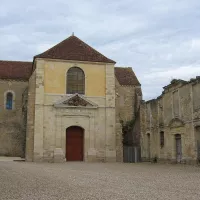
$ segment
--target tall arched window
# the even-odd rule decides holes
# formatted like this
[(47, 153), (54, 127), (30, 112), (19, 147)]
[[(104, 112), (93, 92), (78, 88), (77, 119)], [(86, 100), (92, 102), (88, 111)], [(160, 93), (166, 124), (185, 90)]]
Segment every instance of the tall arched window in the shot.
[(8, 92), (6, 96), (6, 109), (8, 110), (12, 110), (13, 108), (13, 94), (10, 92)]
[(85, 94), (85, 75), (82, 69), (81, 69), (77, 67), (73, 67), (69, 69), (67, 73), (67, 94), (74, 94), (76, 93), (81, 94)]

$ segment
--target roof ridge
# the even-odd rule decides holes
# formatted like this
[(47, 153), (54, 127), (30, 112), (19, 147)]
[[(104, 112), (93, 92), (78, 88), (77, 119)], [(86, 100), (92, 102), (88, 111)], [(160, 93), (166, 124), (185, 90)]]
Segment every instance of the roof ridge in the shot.
[(21, 62), (32, 63), (32, 61), (21, 61), (17, 60), (19, 61), (13, 60), (0, 60), (0, 62)]
[(66, 40), (71, 38), (72, 36), (69, 37), (61, 41), (57, 44), (56, 44), (50, 48), (43, 52), (39, 54), (34, 56), (34, 58), (40, 56), (40, 55), (45, 53), (49, 51), (59, 45), (65, 42)]
[(126, 69), (132, 69), (132, 67), (121, 67), (115, 66), (115, 68)]
[[(74, 35), (73, 35), (69, 37), (74, 37), (84, 43), (85, 45), (93, 50), (102, 56), (110, 60), (112, 59), (109, 59), (109, 58), (105, 56), (101, 53), (89, 45), (79, 38)], [(115, 62), (115, 61), (114, 60), (114, 62)]]

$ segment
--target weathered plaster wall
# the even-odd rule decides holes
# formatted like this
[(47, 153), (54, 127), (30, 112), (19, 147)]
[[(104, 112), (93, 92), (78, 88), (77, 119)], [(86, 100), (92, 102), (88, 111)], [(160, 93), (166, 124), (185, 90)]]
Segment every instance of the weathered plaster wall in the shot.
[[(123, 139), (121, 122), (122, 120), (124, 124), (128, 121), (135, 120), (135, 125), (133, 131), (134, 132), (130, 135), (128, 140), (136, 145), (137, 142), (139, 146), (139, 136), (140, 130), (137, 130), (140, 128), (139, 121), (138, 121), (140, 117), (137, 113), (139, 108), (139, 102), (140, 102), (142, 98), (141, 93), (141, 87), (139, 86), (124, 86), (120, 85), (117, 79), (115, 79), (116, 97), (116, 145), (117, 161), (122, 162), (123, 160), (123, 145), (122, 141)], [(137, 115), (137, 119), (136, 121), (136, 117)]]
[[(154, 157), (158, 157), (160, 161), (177, 162), (177, 155), (175, 135), (180, 133), (181, 137), (182, 162), (195, 163), (197, 159), (197, 151), (198, 153), (197, 140), (198, 140), (195, 136), (195, 131), (200, 124), (200, 115), (198, 114), (200, 111), (200, 103), (199, 99), (200, 89), (200, 82), (198, 76), (197, 78), (188, 82), (178, 80), (165, 87), (162, 95), (158, 98), (147, 102), (143, 102), (142, 106), (141, 115), (141, 136), (142, 134), (141, 140), (142, 154), (143, 160), (150, 160), (154, 158)], [(161, 147), (160, 142), (160, 133), (162, 130), (164, 133), (164, 145), (165, 146)], [(150, 134), (150, 145), (148, 142), (148, 134)]]
[[(0, 88), (0, 155), (9, 156), (19, 156), (24, 157), (24, 152), (25, 134), (23, 125), (22, 114), (22, 95), (25, 90), (28, 86), (28, 82), (11, 80), (0, 80), (1, 87)], [(13, 109), (11, 110), (6, 110), (5, 107), (6, 100), (5, 96), (7, 91), (11, 91), (14, 95), (13, 104)]]
[(88, 62), (79, 62), (59, 61), (46, 60), (44, 64), (44, 68), (45, 72), (44, 77), (44, 89), (45, 93), (64, 94), (66, 93), (66, 74), (69, 68), (74, 67), (74, 66), (79, 67), (84, 71), (85, 75), (85, 84), (86, 88), (85, 92), (86, 96), (105, 96), (106, 94), (106, 65), (104, 64), (100, 64)]
[(116, 116), (118, 121), (122, 120), (124, 121), (128, 121), (132, 119), (133, 119), (135, 112), (135, 87), (133, 86), (121, 86), (116, 78), (115, 82), (116, 81), (115, 85), (116, 89)]

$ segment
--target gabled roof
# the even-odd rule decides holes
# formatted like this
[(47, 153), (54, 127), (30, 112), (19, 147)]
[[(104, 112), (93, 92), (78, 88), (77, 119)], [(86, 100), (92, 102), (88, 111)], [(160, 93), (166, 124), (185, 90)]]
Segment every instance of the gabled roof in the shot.
[(120, 85), (135, 86), (141, 86), (141, 85), (136, 76), (131, 67), (125, 67), (127, 68), (121, 67), (115, 67), (115, 75), (117, 79), (118, 80)]
[(0, 59), (0, 79), (5, 79), (22, 80), (28, 80), (31, 75), (32, 67), (32, 62), (14, 61), (1, 61)]
[(66, 60), (85, 61), (97, 62), (112, 63), (116, 63), (116, 62), (106, 57), (88, 45), (78, 38), (75, 36), (73, 35), (46, 51), (45, 52), (35, 56), (35, 58), (40, 58), (59, 59)]

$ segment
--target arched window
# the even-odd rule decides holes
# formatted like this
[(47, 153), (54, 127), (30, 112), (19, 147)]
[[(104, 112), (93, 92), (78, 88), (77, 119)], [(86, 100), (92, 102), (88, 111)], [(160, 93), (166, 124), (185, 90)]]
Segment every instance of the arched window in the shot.
[(6, 109), (8, 110), (12, 110), (13, 108), (13, 94), (10, 92), (9, 91), (6, 95)]
[(67, 73), (67, 94), (74, 94), (76, 93), (81, 94), (85, 94), (85, 76), (83, 70), (77, 67), (73, 67), (69, 69)]

